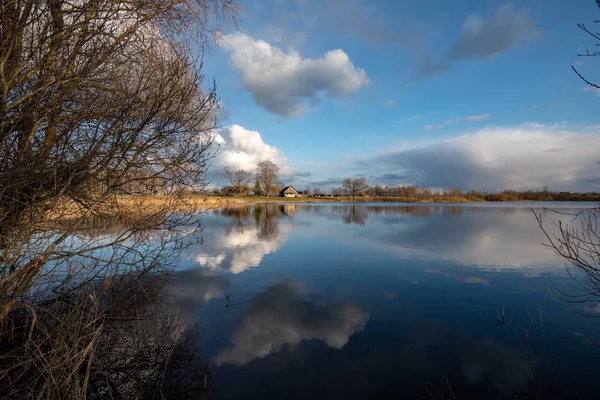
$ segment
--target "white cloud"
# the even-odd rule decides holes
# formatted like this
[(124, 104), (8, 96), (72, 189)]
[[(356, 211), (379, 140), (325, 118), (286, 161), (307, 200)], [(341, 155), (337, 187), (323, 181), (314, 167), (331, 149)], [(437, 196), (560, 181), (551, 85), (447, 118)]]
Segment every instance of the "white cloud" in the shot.
[[(422, 48), (434, 31), (414, 15), (400, 15), (390, 12), (395, 5), (375, 5), (373, 1), (367, 0), (279, 0), (262, 7), (250, 7), (249, 12), (263, 20), (268, 21), (267, 26), (260, 29), (266, 36), (282, 43), (294, 45), (299, 42), (295, 37), (305, 38), (309, 36), (360, 39), (375, 47), (397, 45), (413, 51)], [(288, 32), (284, 34), (279, 33), (282, 29)], [(272, 26), (278, 27), (273, 30)]]
[(292, 48), (297, 49), (301, 47), (307, 40), (307, 36), (305, 33), (296, 31), (292, 32), (287, 29), (283, 27), (270, 24), (262, 26), (261, 31), (264, 35), (268, 41), (273, 42), (279, 43), (284, 46), (288, 48)]
[(540, 31), (534, 20), (529, 17), (527, 7), (515, 8), (514, 3), (507, 3), (498, 9), (489, 21), (476, 14), (469, 15), (463, 23), (461, 37), (453, 46), (449, 53), (449, 58), (458, 59), (477, 57), (478, 58), (491, 58), (521, 44), (525, 40), (533, 38), (539, 35)]
[(258, 104), (270, 111), (283, 117), (289, 117), (301, 115), (306, 112), (307, 108), (319, 101), (322, 96), (333, 98), (343, 98), (352, 96), (357, 90), (369, 84), (369, 78), (364, 70), (355, 66), (346, 53), (340, 49), (328, 51), (322, 57), (314, 59), (303, 58), (295, 50), (288, 53), (262, 40), (256, 40), (242, 32), (223, 36), (224, 46), (232, 51), (231, 60), (233, 66), (243, 74), (243, 84)]
[(441, 124), (435, 125), (427, 125), (423, 128), (426, 130), (437, 130), (442, 128), (448, 125), (465, 121), (470, 122), (475, 122), (485, 120), (490, 118), (492, 114), (486, 114), (470, 116), (465, 117), (452, 120), (448, 120)]
[(547, 126), (548, 125), (537, 122), (529, 122), (524, 124), (526, 126), (528, 126), (532, 128), (543, 128)]
[(489, 114), (481, 114), (483, 115), (469, 116), (465, 117), (464, 119), (467, 121), (471, 122), (485, 120), (489, 118), (490, 118), (491, 115)]
[(600, 96), (600, 88), (597, 88), (589, 86), (585, 86), (583, 89), (583, 91), (588, 92), (592, 92), (599, 96)]
[(306, 298), (307, 292), (302, 285), (292, 282), (283, 282), (265, 289), (266, 291), (257, 295), (244, 315), (242, 326), (234, 332), (231, 339), (232, 345), (220, 353), (217, 358), (217, 364), (228, 363), (240, 365), (247, 363), (257, 358), (262, 358), (280, 351), (284, 345), (294, 346), (305, 340), (321, 340), (329, 347), (339, 349), (346, 345), (354, 332), (362, 331), (369, 318), (368, 314), (353, 305), (344, 303), (336, 303), (323, 305), (317, 304)]
[(219, 130), (216, 136), (216, 141), (220, 146), (220, 153), (217, 158), (217, 161), (220, 166), (228, 166), (234, 169), (243, 169), (247, 171), (255, 171), (258, 164), (263, 161), (271, 161), (279, 167), (281, 175), (292, 175), (296, 171), (287, 165), (287, 159), (282, 150), (265, 143), (258, 131), (249, 130), (239, 125), (235, 124)]
[(529, 15), (527, 7), (516, 8), (513, 3), (509, 2), (500, 7), (488, 20), (476, 14), (469, 15), (465, 20), (462, 26), (462, 31), (460, 36), (447, 53), (438, 57), (432, 57), (424, 53), (417, 63), (415, 70), (405, 83), (410, 83), (444, 73), (450, 69), (459, 61), (471, 58), (489, 59), (522, 45), (526, 41), (534, 39), (542, 33), (536, 23)]
[(390, 108), (394, 108), (398, 106), (397, 102), (392, 99), (388, 99), (386, 102), (386, 106)]
[(426, 130), (437, 130), (442, 128), (448, 124), (449, 122), (450, 121), (446, 121), (446, 123), (435, 125), (425, 125), (424, 128)]
[(455, 187), (495, 191), (506, 189), (520, 189), (539, 188), (546, 185), (555, 190), (598, 190), (600, 183), (600, 168), (597, 164), (600, 139), (599, 135), (563, 131), (549, 128), (518, 128), (487, 128), (474, 133), (446, 139), (412, 148), (406, 147), (380, 156), (373, 161), (367, 160), (363, 162), (365, 168), (372, 167), (413, 177), (413, 183), (431, 187)]

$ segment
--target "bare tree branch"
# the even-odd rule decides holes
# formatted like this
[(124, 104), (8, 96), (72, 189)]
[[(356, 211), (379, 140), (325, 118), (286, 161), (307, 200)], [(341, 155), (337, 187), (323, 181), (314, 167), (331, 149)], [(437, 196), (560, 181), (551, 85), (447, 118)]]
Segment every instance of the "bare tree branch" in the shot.
[[(145, 359), (138, 375), (123, 365), (99, 378), (113, 364), (109, 355), (119, 354), (110, 343), (126, 346), (126, 342), (110, 342), (126, 327), (113, 325), (110, 318), (145, 318), (150, 287), (141, 282), (154, 282), (175, 264), (182, 248), (196, 241), (201, 228), (196, 211), (189, 206), (189, 194), (206, 186), (205, 173), (217, 150), (213, 145), (219, 104), (215, 85), (205, 85), (200, 53), (217, 39), (222, 28), (237, 20), (240, 7), (236, 0), (101, 0), (79, 1), (55, 0), (8, 0), (0, 2), (0, 335), (0, 392), (15, 398), (87, 398), (92, 388), (98, 397), (144, 398), (142, 386), (128, 391), (149, 370), (154, 381), (164, 379), (176, 347), (157, 349), (161, 357)], [(137, 315), (122, 316), (128, 303)], [(133, 385), (114, 389), (127, 380), (129, 376)], [(125, 292), (139, 301), (133, 305)], [(120, 362), (138, 357), (129, 358), (122, 352)], [(142, 288), (133, 297), (132, 287)]]
[(368, 190), (369, 187), (366, 182), (365, 178), (361, 178), (351, 179), (344, 179), (342, 182), (342, 187), (352, 198), (353, 202), (356, 196), (361, 194)]
[(268, 196), (272, 196), (277, 194), (277, 185), (279, 177), (279, 167), (270, 161), (264, 161), (260, 163), (259, 162), (256, 174), (257, 181), (261, 183), (263, 194)]

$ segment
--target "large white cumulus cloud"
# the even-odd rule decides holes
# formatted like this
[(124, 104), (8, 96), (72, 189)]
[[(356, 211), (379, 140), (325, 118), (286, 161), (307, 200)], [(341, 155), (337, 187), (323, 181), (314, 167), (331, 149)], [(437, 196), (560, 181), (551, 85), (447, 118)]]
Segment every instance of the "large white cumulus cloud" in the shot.
[(600, 184), (600, 168), (597, 163), (600, 158), (600, 136), (596, 134), (579, 133), (545, 128), (538, 129), (518, 127), (516, 128), (487, 128), (474, 133), (448, 139), (418, 147), (401, 149), (384, 154), (363, 163), (365, 167), (370, 165), (386, 172), (385, 176), (393, 172), (399, 176), (410, 176), (413, 183), (431, 187), (455, 187), (496, 191), (504, 189), (537, 189), (546, 185), (554, 190), (597, 190)]
[(219, 130), (216, 137), (216, 142), (220, 145), (220, 150), (217, 160), (219, 166), (228, 166), (234, 169), (243, 169), (247, 171), (255, 171), (258, 163), (265, 161), (271, 161), (279, 167), (281, 175), (291, 175), (296, 171), (287, 165), (288, 160), (283, 151), (275, 147), (265, 143), (259, 132), (247, 129), (239, 125), (236, 124)]
[(369, 78), (364, 70), (355, 66), (346, 53), (340, 49), (328, 51), (322, 57), (314, 59), (301, 57), (299, 53), (292, 51), (288, 53), (262, 40), (257, 40), (241, 32), (223, 36), (223, 46), (232, 51), (231, 60), (233, 67), (242, 73), (244, 86), (259, 105), (272, 112), (283, 117), (290, 117), (303, 114), (309, 105), (317, 103), (321, 96), (337, 98), (349, 97), (369, 83)]

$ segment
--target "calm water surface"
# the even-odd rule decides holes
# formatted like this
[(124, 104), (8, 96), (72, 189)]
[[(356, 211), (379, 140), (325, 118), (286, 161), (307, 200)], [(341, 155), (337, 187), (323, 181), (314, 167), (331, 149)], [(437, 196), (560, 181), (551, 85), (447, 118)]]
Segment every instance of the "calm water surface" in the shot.
[[(551, 292), (551, 282), (562, 288), (570, 283), (562, 260), (540, 244), (545, 241), (528, 204), (496, 205), (348, 205), (270, 204), (217, 210), (203, 217), (203, 244), (188, 248), (175, 279), (181, 303), (190, 310), (203, 328), (202, 348), (214, 363), (215, 399), (398, 398), (451, 398), (450, 385), (456, 398), (510, 398), (514, 385), (526, 391), (529, 379), (535, 374), (541, 398), (552, 398), (548, 387), (555, 383), (558, 398), (596, 398), (600, 385), (600, 349), (582, 345), (582, 336), (594, 337), (596, 319), (583, 317)], [(512, 320), (512, 330), (484, 315), (497, 316), (499, 307), (504, 309), (506, 321)], [(528, 361), (523, 329), (528, 329), (532, 362)], [(587, 205), (562, 203), (544, 206), (579, 207)], [(549, 222), (558, 216), (542, 211)]]

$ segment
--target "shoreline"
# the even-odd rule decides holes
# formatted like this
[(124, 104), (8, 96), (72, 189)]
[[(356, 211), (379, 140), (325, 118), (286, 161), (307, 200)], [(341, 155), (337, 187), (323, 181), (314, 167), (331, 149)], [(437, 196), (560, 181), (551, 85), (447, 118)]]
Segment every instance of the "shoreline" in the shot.
[[(318, 203), (322, 204), (331, 203), (358, 204), (370, 203), (379, 204), (391, 204), (396, 203), (429, 205), (440, 204), (506, 204), (514, 202), (536, 204), (553, 203), (586, 203), (595, 201), (520, 200), (512, 201), (487, 200), (472, 196), (445, 196), (422, 198), (383, 197), (358, 197), (353, 201), (349, 196), (331, 197), (245, 197), (211, 196), (193, 194), (184, 196), (175, 201), (168, 197), (139, 195), (141, 196), (119, 196), (115, 199), (117, 204), (111, 203), (117, 208), (102, 207), (100, 213), (104, 216), (118, 217), (127, 219), (155, 213), (168, 212), (199, 212), (227, 207), (236, 207), (255, 204), (301, 204)], [(67, 220), (78, 219), (83, 211), (73, 203), (67, 202), (57, 209), (50, 211), (47, 215), (47, 221)]]
[[(372, 203), (382, 204), (389, 203), (434, 204), (479, 204), (486, 203), (490, 204), (523, 203), (539, 204), (552, 203), (596, 203), (597, 200), (487, 200), (473, 196), (445, 196), (421, 198), (393, 197), (356, 197), (353, 201), (350, 196), (330, 197), (280, 197), (250, 196), (246, 197), (236, 196), (208, 196), (196, 194), (182, 197), (177, 207), (182, 211), (187, 211), (253, 204), (298, 203), (347, 203), (351, 204)], [(125, 196), (118, 199), (117, 201), (128, 208), (157, 208), (165, 206), (164, 198), (160, 196)]]
[(278, 203), (421, 203), (425, 204), (430, 203), (476, 203), (487, 202), (479, 198), (462, 196), (452, 197), (444, 197), (412, 198), (390, 197), (358, 197), (353, 200), (349, 196), (331, 197), (257, 197), (252, 196), (244, 197), (212, 196), (206, 196), (205, 199), (210, 203), (223, 205), (238, 204)]
[(452, 204), (476, 204), (487, 203), (491, 204), (520, 203), (545, 204), (546, 203), (597, 203), (598, 201), (594, 199), (586, 200), (508, 200), (487, 200), (477, 197), (468, 196), (448, 197), (412, 198), (392, 197), (363, 197), (352, 199), (348, 197), (323, 197), (319, 198), (309, 197), (298, 197), (294, 198), (276, 197), (239, 197), (217, 196), (205, 196), (206, 202), (220, 207), (230, 205), (272, 203), (404, 203), (427, 204), (454, 203)]

